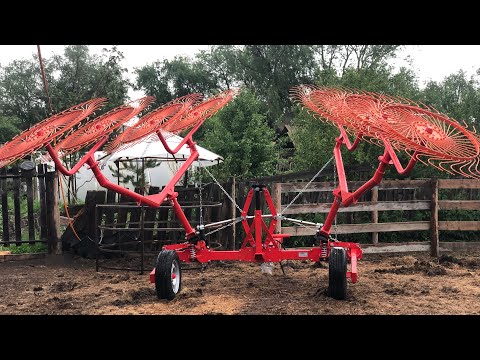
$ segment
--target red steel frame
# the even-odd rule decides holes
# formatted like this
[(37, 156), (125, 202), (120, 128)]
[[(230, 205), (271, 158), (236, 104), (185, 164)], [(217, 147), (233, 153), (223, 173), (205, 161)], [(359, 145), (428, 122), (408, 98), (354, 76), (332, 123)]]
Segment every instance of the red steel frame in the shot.
[[(201, 124), (197, 124), (175, 149), (170, 148), (161, 132), (156, 133), (167, 151), (174, 155), (187, 143), (190, 150), (190, 156), (160, 194), (145, 196), (134, 192), (109, 181), (101, 172), (94, 158), (94, 154), (107, 140), (107, 136), (102, 139), (70, 170), (65, 168), (51, 145), (45, 146), (56, 165), (58, 170), (65, 175), (74, 175), (85, 163), (91, 168), (100, 185), (133, 199), (138, 203), (157, 208), (166, 200), (171, 204), (176, 215), (186, 232), (186, 241), (182, 243), (164, 246), (163, 250), (175, 250), (181, 261), (188, 262), (197, 261), (201, 263), (207, 263), (214, 260), (233, 260), (249, 262), (279, 262), (283, 260), (310, 260), (315, 262), (328, 260), (332, 247), (341, 247), (346, 249), (347, 260), (350, 264), (350, 270), (347, 275), (354, 283), (358, 281), (357, 260), (362, 259), (362, 252), (358, 243), (335, 241), (329, 237), (333, 222), (340, 206), (346, 207), (356, 203), (363, 194), (379, 184), (388, 165), (392, 163), (400, 174), (406, 174), (412, 169), (416, 161), (416, 156), (412, 157), (406, 168), (402, 167), (393, 149), (387, 139), (382, 139), (385, 144), (384, 154), (379, 157), (379, 165), (373, 177), (354, 192), (349, 192), (341, 152), (342, 145), (346, 146), (349, 151), (354, 151), (360, 141), (362, 135), (360, 133), (352, 144), (342, 126), (339, 126), (340, 135), (336, 140), (334, 154), (339, 181), (339, 186), (333, 192), (335, 198), (324, 223), (317, 232), (317, 238), (321, 241), (320, 246), (301, 248), (282, 249), (283, 239), (290, 236), (286, 234), (274, 234), (278, 216), (268, 189), (262, 185), (256, 185), (249, 192), (241, 214), (245, 237), (239, 250), (227, 250), (223, 251), (210, 249), (194, 228), (190, 224), (177, 200), (178, 194), (174, 189), (175, 186), (199, 155), (192, 137)], [(262, 193), (270, 211), (270, 224), (266, 223), (258, 202), (251, 222), (247, 215), (255, 195), (259, 197)], [(150, 281), (155, 282), (155, 268), (150, 274)]]

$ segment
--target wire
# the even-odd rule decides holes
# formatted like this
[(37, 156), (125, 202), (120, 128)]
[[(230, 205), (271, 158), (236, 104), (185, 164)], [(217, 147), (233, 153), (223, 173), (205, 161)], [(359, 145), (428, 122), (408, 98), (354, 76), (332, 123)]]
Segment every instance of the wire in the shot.
[(279, 215), (281, 216), (298, 198), (306, 189), (321, 173), (334, 158), (334, 156), (332, 156), (324, 165), (312, 178), (305, 186), (294, 198), (281, 212)]
[(211, 176), (214, 181), (220, 188), (224, 193), (230, 200), (238, 210), (242, 213), (242, 210), (236, 203), (229, 194), (222, 186), (213, 175), (214, 174), (211, 174), (207, 168), (208, 167), (203, 167), (210, 176)]

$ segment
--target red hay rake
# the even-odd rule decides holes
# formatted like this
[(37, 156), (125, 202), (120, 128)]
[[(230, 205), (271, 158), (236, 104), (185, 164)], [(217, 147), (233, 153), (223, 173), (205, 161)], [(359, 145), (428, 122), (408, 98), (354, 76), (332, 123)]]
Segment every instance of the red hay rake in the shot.
[[(115, 109), (80, 126), (53, 147), (51, 143), (91, 114), (104, 103), (104, 99), (95, 99), (71, 108), (36, 125), (0, 148), (0, 165), (6, 165), (42, 147), (46, 148), (58, 170), (65, 175), (74, 175), (85, 163), (91, 168), (100, 185), (133, 199), (139, 204), (157, 208), (165, 202), (169, 202), (186, 233), (184, 243), (163, 246), (158, 256), (155, 267), (150, 274), (150, 282), (155, 283), (158, 298), (172, 300), (180, 292), (182, 276), (181, 262), (208, 263), (215, 260), (231, 260), (262, 263), (296, 260), (329, 261), (329, 276), (328, 295), (336, 299), (345, 299), (348, 277), (354, 283), (358, 281), (357, 261), (363, 257), (359, 243), (337, 241), (330, 236), (332, 224), (340, 207), (355, 204), (362, 195), (380, 182), (388, 165), (393, 164), (400, 175), (410, 172), (417, 161), (432, 165), (447, 172), (473, 178), (480, 178), (478, 169), (480, 146), (477, 136), (454, 120), (432, 108), (402, 98), (341, 88), (321, 88), (303, 85), (292, 89), (292, 96), (319, 118), (337, 127), (341, 131), (334, 148), (334, 155), (317, 174), (282, 212), (278, 213), (267, 188), (261, 184), (252, 185), (243, 207), (238, 217), (208, 224), (201, 223), (196, 228), (192, 227), (178, 202), (175, 186), (199, 155), (192, 137), (205, 120), (228, 103), (239, 93), (235, 90), (228, 90), (202, 102), (201, 94), (193, 94), (179, 98), (147, 114), (106, 146), (107, 152), (131, 146), (154, 134), (158, 136), (167, 151), (174, 155), (186, 144), (191, 154), (160, 194), (144, 196), (112, 183), (102, 174), (93, 154), (104, 145), (113, 131), (146, 108), (155, 99), (147, 97)], [(340, 185), (333, 192), (334, 200), (323, 225), (284, 217), (283, 213), (330, 162), (334, 157)], [(340, 148), (344, 145), (353, 152), (362, 139), (384, 148), (383, 155), (379, 157), (379, 164), (372, 178), (355, 191), (349, 191)], [(302, 248), (283, 248), (283, 241), (289, 234), (275, 234), (277, 220), (287, 220), (293, 223), (317, 227), (317, 232), (313, 239), (314, 246)], [(245, 237), (239, 250), (215, 250), (206, 245), (206, 237), (217, 229), (239, 222), (243, 225)], [(97, 142), (89, 151), (70, 171), (63, 166), (60, 157)], [(183, 132), (190, 131), (175, 149), (170, 148), (165, 139), (172, 134)], [(396, 152), (405, 152), (410, 159), (405, 168), (401, 163)], [(269, 214), (262, 214), (262, 196), (269, 209)], [(255, 210), (252, 216), (247, 215), (253, 202)], [(352, 143), (347, 134), (353, 135), (355, 139)]]

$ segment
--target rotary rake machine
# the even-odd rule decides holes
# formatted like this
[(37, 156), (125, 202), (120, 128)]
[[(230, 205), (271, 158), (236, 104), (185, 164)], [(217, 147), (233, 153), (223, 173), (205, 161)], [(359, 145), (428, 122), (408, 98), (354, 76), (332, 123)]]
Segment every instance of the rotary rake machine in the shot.
[[(381, 182), (388, 165), (393, 165), (400, 175), (408, 175), (417, 161), (434, 166), (449, 173), (470, 178), (480, 178), (479, 165), (480, 142), (476, 134), (454, 120), (432, 108), (401, 98), (340, 88), (322, 88), (302, 85), (292, 89), (292, 96), (318, 118), (339, 128), (340, 134), (336, 139), (333, 156), (302, 191), (315, 179), (331, 160), (335, 159), (339, 182), (338, 188), (333, 191), (334, 200), (324, 223), (320, 224), (285, 217), (281, 209), (277, 212), (267, 187), (261, 184), (252, 185), (242, 209), (238, 207), (228, 193), (223, 190), (241, 213), (238, 217), (208, 224), (201, 222), (195, 229), (191, 226), (178, 201), (175, 186), (199, 155), (192, 137), (205, 120), (224, 106), (237, 95), (237, 91), (229, 90), (203, 101), (201, 94), (193, 94), (176, 99), (143, 116), (132, 126), (115, 138), (104, 148), (108, 153), (131, 146), (150, 136), (158, 136), (166, 150), (174, 156), (185, 144), (189, 148), (190, 156), (159, 194), (144, 196), (110, 182), (101, 172), (93, 154), (108, 141), (112, 132), (147, 108), (155, 99), (148, 97), (120, 106), (93, 120), (88, 120), (95, 110), (105, 104), (105, 99), (94, 99), (68, 109), (34, 126), (0, 148), (0, 166), (5, 166), (43, 147), (54, 162), (58, 171), (65, 175), (73, 175), (86, 163), (92, 170), (100, 185), (133, 199), (140, 205), (158, 208), (166, 202), (170, 204), (186, 233), (184, 243), (164, 245), (150, 274), (150, 282), (155, 284), (159, 299), (173, 300), (181, 289), (182, 274), (181, 263), (207, 263), (218, 260), (266, 263), (296, 260), (324, 261), (329, 263), (328, 295), (336, 299), (345, 299), (348, 277), (354, 283), (358, 281), (357, 261), (363, 257), (359, 243), (337, 241), (329, 235), (339, 208), (355, 204), (361, 196)], [(379, 164), (372, 178), (354, 191), (349, 191), (341, 153), (342, 146), (353, 152), (362, 139), (385, 149), (379, 159)], [(238, 222), (242, 223), (245, 236), (239, 250), (216, 250), (207, 246), (206, 238), (210, 229), (220, 229)], [(315, 227), (316, 231), (311, 248), (284, 248), (283, 242), (290, 235), (275, 233), (278, 220), (287, 220), (296, 224)], [(60, 159), (64, 156), (90, 145), (94, 145), (81, 160), (70, 170), (65, 167)], [(189, 131), (175, 150), (169, 147), (165, 139), (171, 134)], [(407, 153), (408, 163), (403, 167), (397, 153)], [(262, 201), (266, 202), (269, 213), (262, 213)], [(248, 215), (253, 204), (253, 215)], [(298, 198), (300, 191), (290, 204)]]

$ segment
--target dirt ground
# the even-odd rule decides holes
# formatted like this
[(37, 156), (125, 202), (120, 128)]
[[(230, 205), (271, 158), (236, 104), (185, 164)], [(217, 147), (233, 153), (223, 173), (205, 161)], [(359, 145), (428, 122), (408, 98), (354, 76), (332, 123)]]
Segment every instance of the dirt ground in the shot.
[(365, 255), (359, 263), (359, 280), (357, 284), (348, 283), (347, 301), (339, 301), (327, 297), (328, 275), (327, 266), (319, 267), (309, 262), (288, 262), (285, 267), (286, 275), (282, 273), (280, 266), (276, 264), (272, 275), (262, 273), (258, 264), (240, 263), (217, 263), (208, 267), (205, 271), (197, 270), (184, 271), (181, 293), (172, 301), (158, 300), (153, 285), (148, 282), (148, 274), (110, 270), (95, 271), (95, 261), (78, 258), (68, 262), (53, 263), (48, 259), (0, 263), (0, 314), (266, 314), (476, 314), (480, 314), (480, 253), (449, 253), (436, 260), (424, 253), (397, 255)]

